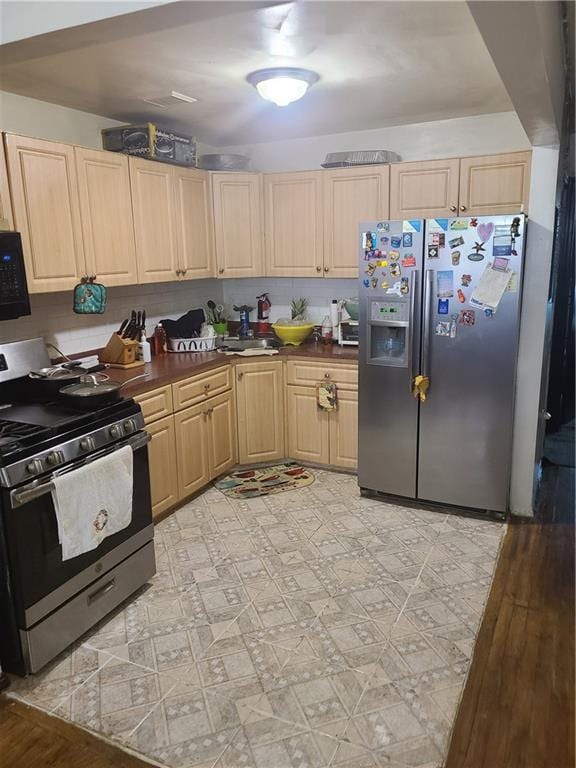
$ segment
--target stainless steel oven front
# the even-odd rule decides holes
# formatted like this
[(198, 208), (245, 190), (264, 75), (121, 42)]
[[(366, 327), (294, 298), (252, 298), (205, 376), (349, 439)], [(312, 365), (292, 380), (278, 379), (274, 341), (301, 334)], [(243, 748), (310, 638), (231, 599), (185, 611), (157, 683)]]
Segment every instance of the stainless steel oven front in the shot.
[(74, 472), (78, 467), (127, 445), (133, 448), (133, 506), (131, 522), (126, 528), (108, 537), (94, 550), (68, 560), (63, 561), (51, 490), (55, 473), (46, 473), (32, 482), (1, 490), (2, 524), (0, 528), (0, 610), (4, 625), (0, 635), (0, 659), (5, 670), (21, 674), (35, 672), (82, 635), (154, 574), (155, 567), (147, 450), (148, 434), (138, 431), (130, 437), (62, 468), (60, 472)]

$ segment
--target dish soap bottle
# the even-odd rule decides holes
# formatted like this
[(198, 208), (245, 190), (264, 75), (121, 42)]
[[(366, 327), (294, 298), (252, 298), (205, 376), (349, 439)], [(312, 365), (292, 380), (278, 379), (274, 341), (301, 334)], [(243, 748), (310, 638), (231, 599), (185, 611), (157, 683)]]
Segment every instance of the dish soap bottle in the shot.
[(332, 343), (333, 337), (333, 328), (331, 320), (329, 315), (326, 315), (323, 321), (322, 326), (322, 339), (323, 343), (327, 345)]
[(147, 363), (151, 362), (151, 346), (147, 339), (144, 327), (141, 332), (141, 335), (138, 348), (138, 359), (143, 362)]

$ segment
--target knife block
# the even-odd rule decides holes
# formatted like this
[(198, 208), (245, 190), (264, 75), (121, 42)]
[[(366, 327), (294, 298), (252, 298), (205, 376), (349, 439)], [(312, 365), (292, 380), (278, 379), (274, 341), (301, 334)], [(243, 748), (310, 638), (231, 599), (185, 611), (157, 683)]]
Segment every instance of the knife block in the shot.
[(144, 362), (137, 359), (138, 345), (138, 341), (123, 338), (117, 333), (113, 333), (106, 346), (102, 351), (99, 356), (101, 362), (107, 363), (113, 368), (128, 369), (143, 366)]

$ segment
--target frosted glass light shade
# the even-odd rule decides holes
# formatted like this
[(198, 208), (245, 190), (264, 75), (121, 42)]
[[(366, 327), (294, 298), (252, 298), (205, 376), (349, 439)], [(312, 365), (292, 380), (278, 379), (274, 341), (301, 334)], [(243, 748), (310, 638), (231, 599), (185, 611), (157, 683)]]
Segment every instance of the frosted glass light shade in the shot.
[(320, 78), (317, 74), (308, 70), (293, 68), (273, 68), (265, 70), (259, 70), (248, 75), (247, 79), (257, 90), (261, 97), (274, 103), (278, 106), (285, 106), (304, 97), (309, 87)]

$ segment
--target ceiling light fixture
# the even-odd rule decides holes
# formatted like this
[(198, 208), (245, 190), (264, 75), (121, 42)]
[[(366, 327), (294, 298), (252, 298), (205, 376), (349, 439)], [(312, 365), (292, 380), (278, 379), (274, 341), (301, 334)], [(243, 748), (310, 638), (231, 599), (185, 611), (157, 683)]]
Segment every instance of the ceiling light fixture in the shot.
[(252, 85), (256, 88), (261, 97), (274, 103), (278, 106), (285, 106), (303, 97), (306, 93), (309, 87), (319, 80), (319, 75), (309, 70), (297, 68), (270, 68), (256, 71), (249, 74), (246, 79)]

